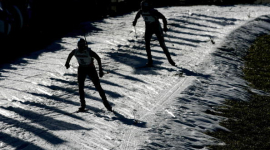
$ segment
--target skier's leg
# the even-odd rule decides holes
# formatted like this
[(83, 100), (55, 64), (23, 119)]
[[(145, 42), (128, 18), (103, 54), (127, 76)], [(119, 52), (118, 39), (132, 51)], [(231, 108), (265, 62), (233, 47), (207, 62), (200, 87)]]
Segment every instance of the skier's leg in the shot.
[(81, 105), (80, 109), (83, 110), (84, 110), (86, 105), (85, 102), (85, 98), (84, 87), (85, 77), (86, 79), (86, 74), (84, 70), (84, 69), (79, 67), (78, 70), (78, 77), (77, 75), (78, 81), (79, 90), (80, 100)]
[(94, 69), (92, 70), (91, 68), (91, 74), (89, 74), (89, 76), (93, 83), (96, 89), (99, 93), (99, 94), (102, 99), (103, 103), (107, 110), (112, 111), (112, 108), (107, 99), (104, 91), (100, 84), (100, 80), (97, 73), (96, 69), (93, 67)]
[(148, 61), (147, 65), (152, 66), (153, 62), (151, 52), (150, 43), (152, 35), (152, 32), (151, 31), (146, 29), (145, 34), (145, 44), (148, 60)]
[(159, 31), (155, 33), (158, 39), (159, 43), (165, 54), (168, 60), (171, 65), (175, 66), (175, 62), (173, 61), (171, 57), (168, 49), (165, 43), (164, 36), (162, 29), (161, 30), (161, 27)]

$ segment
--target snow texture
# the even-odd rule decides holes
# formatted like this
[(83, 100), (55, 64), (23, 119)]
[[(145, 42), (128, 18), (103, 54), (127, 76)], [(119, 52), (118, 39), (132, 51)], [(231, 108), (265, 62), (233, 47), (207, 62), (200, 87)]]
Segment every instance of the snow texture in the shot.
[(195, 6), (159, 8), (158, 10), (165, 15), (168, 20), (169, 31), (165, 36), (166, 44), (172, 56), (178, 67), (174, 67), (169, 64), (154, 35), (151, 46), (155, 67), (151, 68), (135, 69), (147, 63), (144, 42), (144, 23), (142, 18), (139, 19), (135, 29), (132, 25), (136, 12), (121, 16), (104, 19), (99, 21), (82, 23), (82, 27), (89, 32), (86, 36), (89, 46), (101, 57), (105, 75), (101, 80), (101, 85), (105, 91), (108, 99), (117, 113), (113, 114), (106, 111), (91, 81), (87, 78), (85, 90), (86, 94), (87, 112), (81, 113), (74, 113), (80, 105), (76, 78), (78, 65), (74, 57), (71, 62), (71, 68), (67, 70), (64, 66), (68, 54), (74, 49), (79, 38), (83, 36), (81, 29), (75, 30), (46, 48), (18, 60), (11, 64), (2, 65), (0, 75), (0, 149), (6, 150), (15, 149), (44, 149), (133, 150), (138, 149), (157, 150), (188, 150), (207, 149), (206, 145), (217, 144), (225, 144), (218, 140), (203, 133), (207, 131), (222, 130), (230, 131), (219, 125), (222, 117), (211, 115), (204, 112), (220, 104), (226, 99), (237, 99), (246, 100), (248, 96), (244, 88), (249, 88), (246, 82), (241, 78), (242, 74), (241, 69), (243, 62), (241, 58), (254, 40), (260, 35), (269, 33), (270, 29), (270, 7), (262, 5), (237, 5), (228, 7), (212, 6)]

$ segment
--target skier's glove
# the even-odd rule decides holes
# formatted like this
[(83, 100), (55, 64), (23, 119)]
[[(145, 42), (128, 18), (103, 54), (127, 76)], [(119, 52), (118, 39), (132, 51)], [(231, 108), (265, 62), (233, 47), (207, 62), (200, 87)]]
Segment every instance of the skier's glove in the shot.
[(70, 65), (71, 64), (66, 63), (65, 65), (66, 69), (69, 69)]
[(137, 21), (134, 20), (133, 22), (133, 26), (136, 26)]

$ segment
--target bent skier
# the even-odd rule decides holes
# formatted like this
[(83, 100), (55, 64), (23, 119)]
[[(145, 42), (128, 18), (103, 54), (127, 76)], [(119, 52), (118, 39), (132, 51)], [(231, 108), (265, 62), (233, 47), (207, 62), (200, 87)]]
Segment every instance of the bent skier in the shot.
[(136, 15), (136, 16), (133, 22), (133, 26), (135, 27), (138, 19), (142, 16), (145, 22), (145, 43), (148, 60), (148, 63), (145, 65), (148, 67), (152, 67), (153, 65), (152, 54), (151, 56), (150, 41), (151, 39), (153, 34), (155, 34), (157, 36), (159, 43), (165, 54), (169, 62), (172, 66), (175, 66), (175, 62), (172, 59), (169, 52), (167, 47), (166, 47), (164, 39), (164, 35), (160, 24), (159, 19), (162, 19), (163, 21), (164, 29), (163, 27), (164, 32), (167, 32), (167, 21), (165, 17), (165, 16), (155, 9), (151, 7), (151, 5), (149, 1), (147, 0), (143, 0), (141, 3), (141, 8)]
[(112, 107), (111, 106), (107, 100), (105, 93), (100, 84), (100, 81), (94, 64), (93, 59), (94, 57), (97, 61), (99, 66), (99, 76), (102, 77), (104, 75), (101, 63), (101, 60), (99, 56), (93, 51), (89, 48), (88, 47), (86, 41), (82, 38), (80, 38), (77, 44), (78, 48), (73, 50), (69, 55), (66, 61), (65, 65), (67, 69), (71, 66), (70, 65), (69, 63), (72, 57), (75, 56), (79, 64), (77, 77), (79, 89), (80, 101), (81, 105), (78, 111), (81, 112), (85, 111), (86, 104), (85, 102), (84, 83), (87, 75), (89, 76), (93, 83), (96, 89), (99, 93), (103, 101), (104, 106), (105, 106), (108, 111), (112, 111)]

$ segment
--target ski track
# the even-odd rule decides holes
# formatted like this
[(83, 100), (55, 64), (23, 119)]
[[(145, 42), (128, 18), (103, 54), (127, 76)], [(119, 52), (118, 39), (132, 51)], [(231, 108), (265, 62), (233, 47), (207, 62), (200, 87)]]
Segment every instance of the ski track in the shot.
[[(181, 80), (176, 83), (173, 87), (168, 90), (165, 91), (158, 96), (157, 97), (155, 106), (152, 106), (152, 109), (146, 113), (140, 112), (144, 114), (140, 114), (139, 116), (142, 116), (138, 119), (141, 120), (146, 120), (151, 123), (152, 121), (153, 123), (152, 119), (155, 114), (157, 110), (162, 110), (165, 103), (171, 100), (174, 100), (171, 98), (175, 96), (177, 92), (181, 92), (180, 88), (181, 89), (185, 89), (184, 83), (185, 85), (186, 80), (190, 81), (194, 79), (191, 76), (190, 78), (184, 77), (185, 78), (181, 78)], [(133, 127), (129, 127), (131, 128), (127, 131), (125, 131), (124, 136), (122, 139), (127, 139), (121, 144), (120, 149), (123, 150), (136, 149), (137, 145), (136, 140), (139, 140), (133, 137), (135, 137), (135, 134), (140, 135), (142, 134), (141, 131)], [(133, 144), (132, 141), (135, 141)], [(140, 140), (142, 140), (141, 138)]]
[[(106, 112), (98, 94), (95, 90), (92, 83), (87, 79), (85, 85), (87, 112), (83, 113), (72, 113), (80, 106), (76, 78), (78, 64), (73, 57), (70, 69), (66, 70), (64, 64), (69, 53), (76, 47), (76, 42), (80, 36), (80, 29), (76, 30), (44, 49), (34, 53), (11, 64), (2, 65), (0, 76), (0, 149), (80, 149), (106, 150), (165, 149), (202, 150), (207, 149), (205, 145), (218, 144), (223, 144), (222, 142), (204, 134), (206, 130), (228, 130), (218, 124), (222, 117), (214, 116), (203, 112), (211, 108), (228, 98), (245, 100), (247, 95), (243, 89), (247, 84), (239, 78), (241, 63), (240, 57), (258, 35), (269, 32), (269, 16), (265, 16), (270, 9), (268, 6), (256, 5), (236, 5), (231, 7), (207, 6), (170, 7), (157, 9), (168, 18), (169, 33), (165, 35), (166, 44), (179, 68), (170, 66), (154, 35), (151, 42), (152, 54), (156, 67), (145, 69), (134, 69), (134, 67), (146, 64), (146, 54), (144, 46), (144, 23), (142, 17), (138, 22), (136, 28), (132, 27), (132, 22), (135, 16), (136, 12), (122, 16), (109, 18), (94, 22), (86, 22), (82, 24), (89, 32), (86, 37), (90, 47), (101, 56), (104, 71), (108, 73), (101, 80), (101, 84), (105, 91), (108, 99), (113, 104), (116, 114)], [(246, 34), (251, 35), (242, 37)]]

